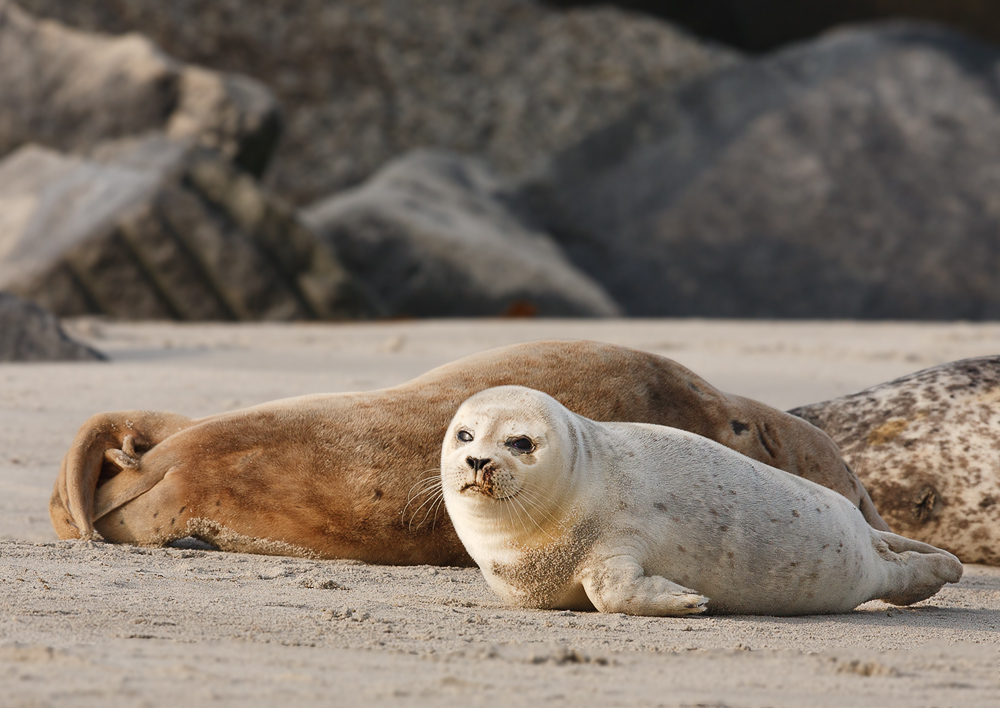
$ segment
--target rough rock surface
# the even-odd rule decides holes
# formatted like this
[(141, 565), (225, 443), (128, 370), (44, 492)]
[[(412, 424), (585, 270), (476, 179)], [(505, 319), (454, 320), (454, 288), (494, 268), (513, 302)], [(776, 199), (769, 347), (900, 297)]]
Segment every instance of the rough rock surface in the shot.
[(962, 360), (930, 368), (854, 394), (788, 411), (825, 430), (841, 448), (844, 457), (864, 483), (883, 518), (895, 532), (950, 550), (966, 563), (1000, 564), (1000, 355)]
[(125, 319), (228, 320), (342, 318), (370, 315), (373, 308), (333, 255), (297, 218), (291, 207), (261, 191), (252, 178), (213, 151), (159, 135), (100, 144), (87, 158), (63, 155), (39, 146), (25, 146), (0, 163), (0, 287), (31, 299), (59, 315), (103, 314)]
[(375, 292), (386, 313), (392, 316), (489, 316), (493, 315), (612, 316), (620, 311), (599, 285), (570, 265), (551, 238), (521, 218), (506, 196), (501, 182), (482, 161), (447, 153), (419, 151), (392, 162), (361, 188), (341, 193), (302, 212), (304, 221), (330, 242), (347, 269)]
[(997, 99), (1000, 51), (937, 27), (903, 24), (845, 30), (758, 61), (749, 62), (652, 99), (583, 144), (563, 154), (524, 191), (533, 208), (578, 265), (602, 283), (630, 315), (980, 319), (1000, 317), (1000, 243), (996, 240), (1000, 211), (1000, 108)]
[(55, 317), (37, 305), (0, 290), (0, 362), (23, 361), (100, 360), (105, 358), (101, 353), (68, 337)]
[(193, 137), (201, 144), (218, 151), (252, 173), (260, 173), (271, 156), (281, 124), (275, 97), (265, 87), (246, 77), (218, 73), (183, 64), (163, 54), (149, 40), (136, 34), (111, 37), (76, 31), (51, 21), (38, 20), (10, 1), (0, 1), (0, 158), (25, 144), (36, 143), (64, 151), (85, 151), (100, 141), (160, 131), (174, 137)]
[(268, 177), (269, 186), (301, 206), (363, 181), (393, 157), (418, 147), (441, 147), (482, 155), (505, 174), (518, 173), (542, 156), (565, 147), (619, 116), (651, 89), (675, 85), (736, 61), (735, 54), (705, 44), (664, 23), (610, 9), (592, 9), (563, 13), (547, 9), (529, 0), (311, 0), (171, 0), (23, 0), (32, 11), (82, 28), (112, 32), (141, 31), (172, 55), (196, 64), (250, 75), (270, 86), (278, 95), (287, 115), (285, 137)]

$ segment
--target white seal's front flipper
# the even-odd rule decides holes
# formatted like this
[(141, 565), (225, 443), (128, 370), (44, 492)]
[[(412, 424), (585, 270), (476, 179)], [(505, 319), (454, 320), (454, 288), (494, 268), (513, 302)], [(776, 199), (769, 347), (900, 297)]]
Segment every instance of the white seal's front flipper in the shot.
[(709, 598), (660, 576), (648, 576), (635, 558), (628, 555), (616, 555), (586, 563), (581, 581), (590, 600), (600, 612), (650, 616), (684, 616), (705, 612)]

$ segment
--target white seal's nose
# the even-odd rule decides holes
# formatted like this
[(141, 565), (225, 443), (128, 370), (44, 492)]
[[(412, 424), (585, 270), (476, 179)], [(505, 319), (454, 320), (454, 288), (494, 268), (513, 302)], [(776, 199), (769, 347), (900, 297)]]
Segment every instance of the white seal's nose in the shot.
[(490, 458), (474, 458), (470, 456), (466, 458), (466, 462), (472, 470), (477, 472), (483, 469), (483, 467), (491, 461)]

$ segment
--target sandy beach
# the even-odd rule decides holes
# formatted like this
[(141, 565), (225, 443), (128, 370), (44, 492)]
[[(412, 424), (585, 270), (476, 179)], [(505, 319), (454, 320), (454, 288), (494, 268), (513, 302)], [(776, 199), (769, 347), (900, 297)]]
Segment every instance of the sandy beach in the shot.
[(370, 389), (393, 385), (460, 356), (509, 343), (549, 338), (596, 339), (634, 347), (675, 358), (724, 390), (749, 396), (783, 409), (838, 396), (945, 361), (1000, 352), (1000, 324), (748, 322), (689, 320), (546, 321), (536, 320), (423, 321), (333, 325), (274, 324), (230, 325), (125, 324), (71, 319), (66, 329), (111, 356), (106, 364), (0, 364), (0, 704), (5, 706), (314, 705), (415, 706), (487, 705), (704, 706), (1000, 706), (1000, 568), (967, 564), (963, 581), (908, 609), (872, 601), (845, 615), (797, 618), (752, 617), (665, 619), (505, 608), (475, 569), (370, 566), (358, 563), (220, 553), (192, 541), (167, 550), (57, 541), (48, 519), (47, 502), (60, 460), (80, 424), (95, 411), (158, 408), (196, 417), (299, 394)]

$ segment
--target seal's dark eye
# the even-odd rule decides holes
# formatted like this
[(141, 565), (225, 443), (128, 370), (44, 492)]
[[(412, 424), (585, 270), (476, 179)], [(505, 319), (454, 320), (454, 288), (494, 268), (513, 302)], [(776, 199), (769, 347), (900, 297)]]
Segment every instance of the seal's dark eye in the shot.
[(458, 441), (467, 442), (471, 442), (473, 439), (473, 435), (469, 431), (465, 430), (459, 430), (457, 434)]
[(528, 437), (520, 436), (511, 439), (507, 441), (507, 445), (519, 452), (524, 453), (534, 452), (535, 446), (532, 440)]

